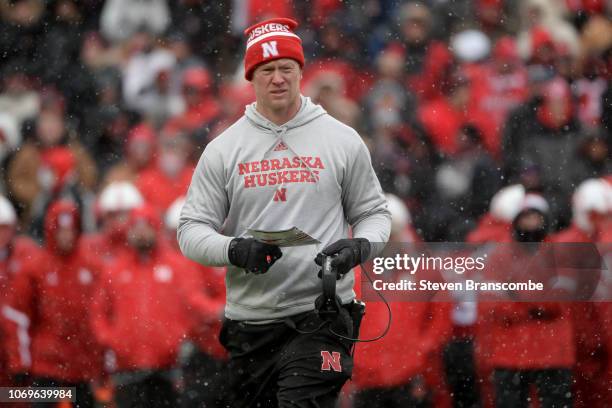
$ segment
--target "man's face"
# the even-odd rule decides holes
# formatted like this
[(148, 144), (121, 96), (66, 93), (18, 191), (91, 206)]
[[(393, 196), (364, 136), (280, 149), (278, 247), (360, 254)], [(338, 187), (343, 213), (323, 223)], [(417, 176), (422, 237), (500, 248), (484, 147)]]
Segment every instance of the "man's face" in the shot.
[(59, 226), (55, 234), (56, 243), (58, 251), (65, 254), (72, 252), (75, 247), (78, 237), (77, 231), (75, 230), (73, 226), (65, 227)]
[(139, 252), (147, 252), (153, 249), (157, 240), (157, 231), (145, 220), (136, 220), (132, 225), (128, 231), (127, 239), (129, 244)]
[(103, 223), (103, 229), (113, 236), (119, 237), (124, 235), (128, 225), (130, 210), (118, 210), (116, 211), (111, 211), (107, 212), (104, 216)]
[(258, 105), (265, 108), (275, 111), (279, 111), (287, 109), (299, 97), (300, 87), (300, 82), (302, 74), (299, 64), (294, 59), (282, 58), (259, 66), (254, 70), (252, 81)]

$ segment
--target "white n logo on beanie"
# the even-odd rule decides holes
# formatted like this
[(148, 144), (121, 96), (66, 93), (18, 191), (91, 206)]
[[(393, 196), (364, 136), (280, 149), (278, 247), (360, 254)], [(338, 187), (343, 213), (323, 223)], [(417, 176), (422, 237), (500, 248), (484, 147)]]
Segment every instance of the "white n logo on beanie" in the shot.
[(262, 43), (263, 57), (264, 58), (268, 58), (272, 56), (278, 56), (279, 54), (278, 50), (277, 49), (277, 41), (269, 41), (271, 42), (266, 42)]

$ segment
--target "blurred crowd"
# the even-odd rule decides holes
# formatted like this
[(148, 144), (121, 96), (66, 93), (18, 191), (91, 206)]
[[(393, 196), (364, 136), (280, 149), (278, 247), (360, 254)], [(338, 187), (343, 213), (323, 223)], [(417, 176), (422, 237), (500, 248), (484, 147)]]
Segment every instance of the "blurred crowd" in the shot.
[[(302, 91), (337, 119), (357, 129), (370, 149), (373, 165), (393, 207), (395, 241), (538, 242), (610, 242), (612, 226), (612, 2), (604, 0), (308, 0), (239, 0), (214, 2), (199, 0), (0, 0), (0, 288), (6, 355), (0, 358), (0, 380), (3, 384), (76, 385), (86, 397), (78, 406), (93, 406), (93, 399), (122, 407), (221, 406), (225, 355), (217, 339), (224, 301), (223, 271), (194, 264), (179, 255), (175, 234), (182, 201), (203, 148), (244, 113), (244, 106), (256, 99), (243, 73), (243, 29), (262, 19), (277, 16), (296, 18), (306, 57)], [(527, 386), (572, 382), (574, 406), (603, 407), (612, 401), (612, 315), (606, 303), (512, 309), (496, 307), (484, 314), (473, 301), (453, 305), (432, 304), (393, 305), (401, 325), (382, 342), (362, 347), (363, 358), (343, 403), (364, 406), (409, 394), (403, 406), (491, 407), (493, 390), (503, 389), (519, 371)], [(524, 317), (527, 329), (492, 330), (498, 342), (481, 334), (497, 324), (482, 316)], [(376, 303), (364, 323), (364, 333), (377, 333), (376, 320), (385, 321)], [(515, 340), (525, 338), (518, 347), (506, 347)]]

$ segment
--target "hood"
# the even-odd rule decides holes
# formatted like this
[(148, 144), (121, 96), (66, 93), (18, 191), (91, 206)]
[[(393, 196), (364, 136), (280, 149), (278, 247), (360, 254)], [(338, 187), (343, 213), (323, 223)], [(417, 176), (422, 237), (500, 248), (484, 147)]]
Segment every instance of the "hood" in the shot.
[(53, 203), (49, 208), (45, 217), (44, 232), (46, 247), (52, 251), (57, 253), (57, 245), (55, 236), (55, 232), (60, 224), (65, 225), (72, 225), (78, 232), (80, 235), (80, 216), (76, 204), (69, 200), (60, 200)]
[(246, 105), (245, 114), (249, 121), (258, 127), (273, 133), (283, 130), (285, 131), (302, 126), (308, 123), (322, 115), (327, 113), (321, 106), (313, 103), (310, 98), (301, 95), (301, 105), (296, 115), (291, 120), (280, 126), (274, 124), (257, 111), (256, 106), (256, 102)]

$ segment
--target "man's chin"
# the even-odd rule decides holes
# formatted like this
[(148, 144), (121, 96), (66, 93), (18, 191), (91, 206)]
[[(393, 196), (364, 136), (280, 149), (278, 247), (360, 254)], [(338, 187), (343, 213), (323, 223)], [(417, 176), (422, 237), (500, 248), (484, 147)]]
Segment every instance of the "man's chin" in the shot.
[(286, 98), (279, 98), (277, 99), (272, 99), (269, 106), (274, 110), (281, 110), (286, 109), (289, 105), (288, 99)]

